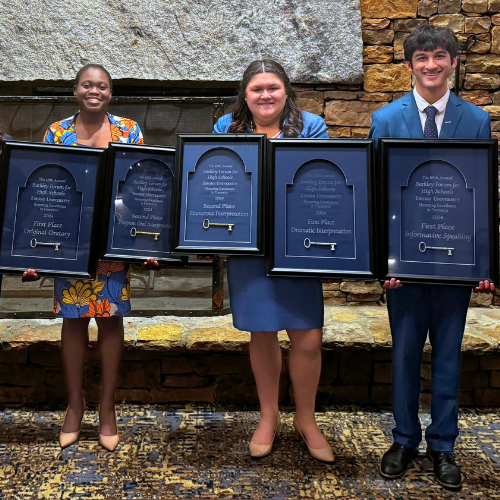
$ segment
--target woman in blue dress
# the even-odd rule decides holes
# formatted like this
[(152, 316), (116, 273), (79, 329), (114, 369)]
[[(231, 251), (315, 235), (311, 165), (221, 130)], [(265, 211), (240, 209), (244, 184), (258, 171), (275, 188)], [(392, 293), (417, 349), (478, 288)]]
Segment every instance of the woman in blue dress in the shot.
[[(280, 422), (278, 405), (279, 383), (282, 359), (276, 332), (286, 329), (291, 342), (289, 364), (296, 405), (294, 424), (296, 435), (303, 439), (313, 457), (331, 463), (334, 459), (331, 448), (317, 426), (314, 413), (316, 393), (321, 369), (322, 328), (324, 319), (322, 287), (320, 279), (272, 277), (266, 276), (266, 258), (254, 257), (231, 257), (228, 261), (229, 289), (234, 326), (239, 329), (251, 332), (250, 355), (261, 407), (259, 424), (249, 445), (251, 457), (264, 457), (272, 451), (274, 437), (278, 434)], [(294, 138), (328, 138), (324, 121), (321, 117), (302, 111), (284, 69), (272, 59), (252, 62), (244, 73), (233, 112), (220, 118), (214, 128), (214, 133), (264, 133), (269, 138), (287, 137)]]

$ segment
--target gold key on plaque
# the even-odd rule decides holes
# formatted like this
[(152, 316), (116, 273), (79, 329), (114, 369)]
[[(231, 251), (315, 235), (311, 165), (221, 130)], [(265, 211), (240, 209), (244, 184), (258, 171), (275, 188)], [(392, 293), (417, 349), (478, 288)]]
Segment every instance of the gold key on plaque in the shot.
[(133, 238), (134, 237), (139, 234), (146, 235), (154, 236), (154, 240), (157, 241), (160, 234), (161, 233), (151, 232), (147, 232), (137, 231), (137, 230), (134, 226), (132, 229), (131, 227), (130, 234)]
[(221, 226), (226, 227), (228, 228), (228, 232), (232, 232), (233, 228), (235, 224), (233, 223), (217, 223), (211, 222), (207, 219), (206, 218), (203, 222), (203, 225), (204, 229), (209, 229), (211, 225), (212, 226)]

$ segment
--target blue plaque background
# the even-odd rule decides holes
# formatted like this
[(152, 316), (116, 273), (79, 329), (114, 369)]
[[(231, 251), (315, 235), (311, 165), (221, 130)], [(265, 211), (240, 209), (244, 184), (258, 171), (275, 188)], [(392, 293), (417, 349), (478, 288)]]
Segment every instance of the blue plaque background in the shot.
[[(196, 248), (198, 246), (205, 248), (257, 250), (258, 190), (259, 144), (246, 141), (231, 141), (219, 146), (212, 142), (202, 141), (194, 143), (185, 142), (182, 160), (182, 177), (179, 238), (179, 246)], [(217, 223), (235, 223), (231, 232), (226, 226), (211, 226), (207, 230), (202, 226), (205, 219)]]
[[(364, 143), (362, 147), (339, 146), (332, 142), (327, 146), (300, 146), (297, 142), (292, 145), (274, 143), (274, 233), (273, 268), (278, 271), (290, 270), (334, 272), (371, 273), (370, 254), (373, 250), (370, 240), (368, 192), (369, 188), (367, 178), (368, 149)], [(310, 245), (309, 250), (303, 245), (306, 237), (312, 242), (337, 243), (335, 252), (327, 245)]]
[[(47, 269), (55, 272), (86, 273), (89, 267), (90, 249), (99, 158), (95, 153), (87, 156), (81, 150), (76, 154), (59, 151), (55, 146), (44, 150), (37, 148), (25, 148), (21, 147), (11, 147), (8, 177), (4, 180), (7, 184), (4, 212), (4, 222), (0, 250), (0, 267), (5, 268), (22, 269), (35, 268), (38, 272)], [(55, 252), (54, 247), (44, 246), (29, 247), (32, 237), (41, 242), (61, 242), (59, 250)]]
[[(82, 193), (77, 190), (75, 178), (64, 166), (50, 164), (36, 168), (26, 182), (26, 187), (19, 187), (16, 217), (13, 235), (11, 256), (18, 256), (75, 260), (77, 256), (79, 243), (79, 233), (82, 205)], [(55, 246), (38, 245), (37, 242), (45, 243), (50, 242), (61, 244), (56, 251)]]
[[(174, 152), (168, 152), (164, 154), (147, 152), (143, 150), (135, 152), (128, 148), (125, 152), (116, 147), (114, 162), (113, 184), (111, 198), (112, 202), (109, 217), (109, 227), (106, 254), (122, 254), (139, 257), (150, 256), (158, 259), (171, 257), (172, 200), (174, 177), (173, 173), (175, 158)], [(132, 227), (141, 232), (153, 232), (160, 233), (156, 241), (153, 236), (137, 234), (133, 238), (130, 233)]]
[[(477, 176), (478, 164), (488, 168), (488, 149), (470, 148), (451, 149), (432, 145), (426, 148), (409, 146), (404, 148), (390, 148), (388, 152), (389, 192), (388, 206), (389, 212), (388, 272), (392, 275), (405, 275), (468, 278), (486, 278), (489, 274), (489, 222), (486, 216), (478, 218), (477, 214), (488, 214), (489, 189), (484, 176)], [(428, 249), (424, 252), (419, 251), (419, 245), (423, 242), (427, 246), (453, 248), (452, 256), (446, 251)]]
[[(286, 257), (341, 258), (356, 258), (355, 207), (354, 189), (352, 185), (348, 185), (344, 172), (333, 162), (318, 159), (307, 162), (300, 166), (296, 172), (291, 184), (287, 184), (285, 197), (286, 209), (285, 225), (286, 229)], [(334, 244), (334, 249), (327, 245), (315, 245), (316, 242)]]

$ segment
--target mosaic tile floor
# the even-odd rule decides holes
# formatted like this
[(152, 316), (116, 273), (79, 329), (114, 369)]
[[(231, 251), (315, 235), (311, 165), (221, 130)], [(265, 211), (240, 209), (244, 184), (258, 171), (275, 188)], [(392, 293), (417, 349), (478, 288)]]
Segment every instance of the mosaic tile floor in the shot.
[[(0, 499), (147, 498), (194, 498), (275, 499), (302, 498), (385, 499), (500, 498), (500, 411), (462, 410), (460, 416), (461, 438), (456, 447), (457, 460), (468, 477), (460, 493), (448, 492), (435, 483), (430, 462), (422, 457), (416, 460), (403, 480), (387, 481), (378, 475), (379, 460), (391, 441), (392, 416), (390, 412), (341, 407), (317, 414), (320, 426), (332, 445), (337, 458), (333, 466), (314, 461), (293, 436), (291, 413), (283, 413), (284, 431), (271, 455), (256, 462), (247, 455), (247, 443), (257, 422), (258, 412), (233, 411), (205, 406), (183, 407), (119, 405), (119, 429), (123, 440), (114, 454), (104, 451), (97, 443), (97, 416), (95, 407), (87, 411), (80, 442), (61, 452), (57, 444), (57, 436), (64, 412), (6, 409), (0, 412)], [(427, 424), (428, 414), (422, 413), (422, 421)]]

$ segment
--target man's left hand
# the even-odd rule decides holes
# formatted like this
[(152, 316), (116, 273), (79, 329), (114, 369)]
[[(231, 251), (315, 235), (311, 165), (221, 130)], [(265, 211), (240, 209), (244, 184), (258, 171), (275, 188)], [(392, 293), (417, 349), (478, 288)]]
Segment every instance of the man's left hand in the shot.
[(495, 291), (495, 287), (494, 283), (487, 280), (479, 282), (479, 286), (475, 288), (475, 292), (478, 293), (494, 293)]

